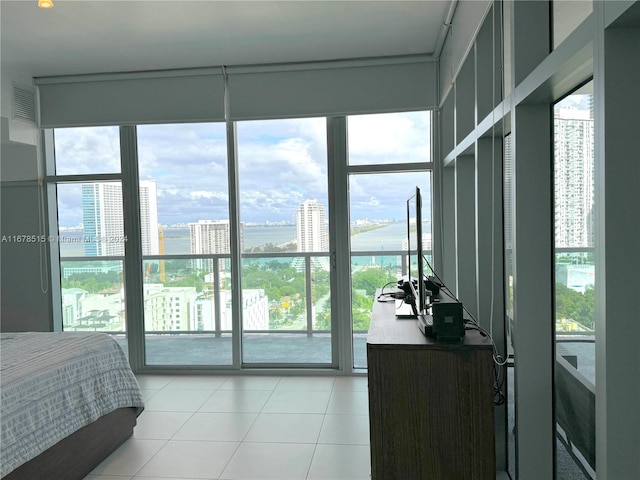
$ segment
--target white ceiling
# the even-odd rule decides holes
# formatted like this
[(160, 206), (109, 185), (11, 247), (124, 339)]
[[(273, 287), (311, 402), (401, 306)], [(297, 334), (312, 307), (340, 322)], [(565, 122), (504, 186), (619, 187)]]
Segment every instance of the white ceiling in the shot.
[(304, 1), (219, 1), (149, 0), (123, 1), (55, 0), (55, 8), (48, 10), (38, 9), (36, 0), (1, 0), (0, 4), (1, 26), (1, 68), (19, 71), (37, 77), (58, 75), (203, 67), (225, 65), (229, 66), (314, 61), (410, 54), (429, 54), (434, 53), (451, 0), (391, 1)]

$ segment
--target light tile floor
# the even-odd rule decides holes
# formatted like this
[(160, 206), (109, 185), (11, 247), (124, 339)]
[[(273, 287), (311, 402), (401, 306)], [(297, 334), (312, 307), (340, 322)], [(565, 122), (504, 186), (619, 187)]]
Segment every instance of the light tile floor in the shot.
[(132, 437), (88, 475), (85, 480), (161, 480), (168, 479), (263, 480), (272, 479), (357, 480), (370, 478), (370, 462), (367, 377), (251, 376), (169, 376), (142, 375), (138, 378), (145, 400), (145, 410), (140, 416)]

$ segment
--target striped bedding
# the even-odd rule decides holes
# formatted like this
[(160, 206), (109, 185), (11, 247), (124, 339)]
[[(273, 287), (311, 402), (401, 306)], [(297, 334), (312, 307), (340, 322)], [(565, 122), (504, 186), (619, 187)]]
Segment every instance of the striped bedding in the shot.
[(0, 450), (0, 478), (4, 476), (79, 429), (106, 414), (123, 407), (136, 407), (139, 414), (144, 407), (139, 386), (120, 347), (115, 340), (106, 334), (70, 332), (56, 333), (26, 332), (26, 333), (0, 333), (0, 351), (1, 359), (0, 386), (1, 396), (0, 413), (1, 427)]

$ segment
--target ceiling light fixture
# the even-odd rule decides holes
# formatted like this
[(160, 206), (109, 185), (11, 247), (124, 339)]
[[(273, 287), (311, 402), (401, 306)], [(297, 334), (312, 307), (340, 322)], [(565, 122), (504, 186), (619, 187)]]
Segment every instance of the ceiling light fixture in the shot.
[(53, 8), (54, 5), (53, 0), (38, 0), (38, 7), (41, 8), (46, 9)]

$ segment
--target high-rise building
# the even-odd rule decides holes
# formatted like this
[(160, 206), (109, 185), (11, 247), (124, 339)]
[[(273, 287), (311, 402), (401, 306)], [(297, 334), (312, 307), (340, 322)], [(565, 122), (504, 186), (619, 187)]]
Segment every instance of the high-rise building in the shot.
[(156, 182), (148, 180), (146, 181), (140, 181), (139, 189), (140, 205), (140, 217), (142, 237), (142, 251), (143, 255), (155, 255), (159, 254), (159, 231), (157, 205), (157, 191)]
[(555, 131), (554, 193), (555, 197), (555, 247), (584, 247), (593, 246), (594, 226), (593, 210), (594, 204), (594, 123), (591, 109), (585, 110), (574, 108), (560, 108), (555, 111), (554, 127)]
[(84, 250), (86, 256), (99, 256), (124, 255), (124, 243), (117, 240), (124, 235), (124, 229), (121, 185), (116, 183), (94, 183), (82, 185), (82, 201), (84, 233)]
[[(196, 222), (189, 223), (190, 237), (190, 252), (193, 254), (229, 254), (231, 250), (230, 247), (230, 225), (229, 220), (200, 220)], [(196, 259), (195, 264), (197, 269), (205, 269), (212, 273), (213, 270), (213, 260)], [(243, 237), (243, 226), (241, 223), (240, 228), (240, 240), (242, 249)], [(225, 269), (225, 260), (221, 259), (219, 263), (221, 271)]]
[[(296, 215), (297, 247), (299, 252), (329, 252), (329, 242), (328, 227), (326, 220), (324, 206), (315, 200), (306, 200), (299, 205)], [(312, 257), (311, 262), (313, 267), (321, 268), (327, 272), (329, 269), (329, 261), (328, 257)], [(299, 271), (304, 271), (305, 267), (305, 260), (301, 257), (297, 257), (292, 260), (292, 266)]]
[(230, 225), (228, 220), (200, 220), (197, 222), (189, 223), (190, 237), (190, 253), (195, 254), (224, 253), (230, 253)]
[(325, 216), (324, 206), (315, 200), (306, 200), (299, 205), (296, 216), (297, 222), (297, 243), (299, 252), (325, 252), (329, 250), (329, 242), (328, 231)]
[(503, 186), (504, 204), (504, 236), (505, 248), (510, 252), (513, 248), (513, 167), (513, 150), (512, 135), (508, 134), (504, 138), (503, 152), (504, 156), (504, 164), (503, 168), (504, 182)]
[[(84, 232), (84, 246), (85, 256), (112, 256), (124, 255), (124, 230), (122, 184), (110, 182), (82, 184), (82, 209)], [(140, 181), (140, 208), (142, 247), (142, 253), (146, 255), (159, 254), (159, 249), (156, 181)]]

